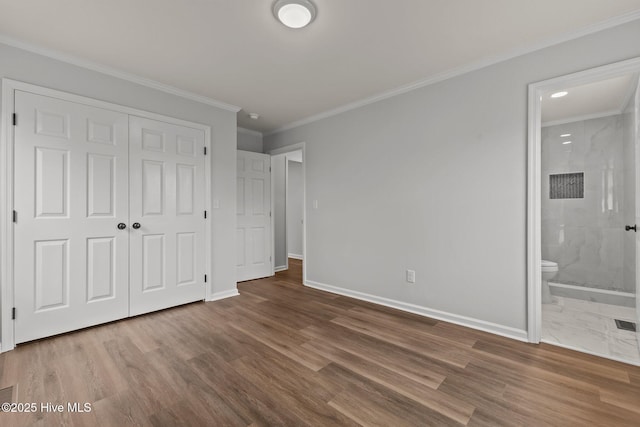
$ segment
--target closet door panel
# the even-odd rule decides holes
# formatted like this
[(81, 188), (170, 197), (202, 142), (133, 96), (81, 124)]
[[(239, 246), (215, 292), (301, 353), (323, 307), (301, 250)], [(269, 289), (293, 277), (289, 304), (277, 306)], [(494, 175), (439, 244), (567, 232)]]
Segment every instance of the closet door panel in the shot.
[(204, 132), (200, 130), (130, 115), (130, 162), (131, 224), (138, 223), (140, 227), (131, 229), (131, 261), (130, 286), (131, 316), (173, 306), (205, 299), (204, 275), (205, 251), (205, 177)]
[(125, 114), (22, 91), (15, 91), (15, 111), (18, 117), (14, 140), (14, 205), (18, 219), (14, 226), (14, 294), (16, 310), (15, 341), (20, 343), (126, 317), (128, 313), (129, 242), (127, 230), (118, 230), (118, 223), (129, 223), (128, 118)]

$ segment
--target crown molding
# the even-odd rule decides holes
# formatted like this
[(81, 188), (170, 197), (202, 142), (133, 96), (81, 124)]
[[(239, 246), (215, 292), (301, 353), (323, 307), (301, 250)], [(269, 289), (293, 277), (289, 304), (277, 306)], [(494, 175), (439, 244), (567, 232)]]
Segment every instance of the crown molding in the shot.
[(640, 10), (637, 10), (590, 25), (579, 30), (572, 31), (525, 48), (516, 49), (504, 54), (491, 57), (426, 78), (341, 106), (288, 124), (271, 131), (264, 133), (265, 137), (314, 122), (377, 102), (468, 73), (502, 62), (555, 45), (595, 33), (636, 20), (640, 19)]
[(236, 113), (242, 109), (240, 107), (222, 102), (217, 100), (184, 90), (149, 79), (129, 73), (104, 65), (90, 61), (52, 49), (39, 46), (29, 43), (1, 34), (0, 35), (0, 43), (16, 48), (47, 57), (66, 63), (94, 71), (154, 89), (183, 98), (218, 108)]
[(547, 127), (576, 122), (583, 121), (612, 116), (620, 115), (624, 112), (618, 108), (614, 110), (604, 111), (596, 113), (574, 116), (552, 121), (542, 122), (540, 126), (544, 128)]
[(263, 136), (263, 134), (261, 132), (245, 128), (238, 126), (237, 128), (237, 132), (262, 138)]

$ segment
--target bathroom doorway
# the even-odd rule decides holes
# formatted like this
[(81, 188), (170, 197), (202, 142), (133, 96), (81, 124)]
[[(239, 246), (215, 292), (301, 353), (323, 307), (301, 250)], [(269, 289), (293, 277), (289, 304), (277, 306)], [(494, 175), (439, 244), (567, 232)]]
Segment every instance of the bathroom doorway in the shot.
[(636, 326), (640, 323), (640, 305), (638, 301), (639, 236), (636, 225), (640, 225), (640, 178), (638, 156), (640, 141), (640, 58), (530, 85), (529, 138), (529, 260), (529, 341), (544, 342), (640, 366), (640, 340)]

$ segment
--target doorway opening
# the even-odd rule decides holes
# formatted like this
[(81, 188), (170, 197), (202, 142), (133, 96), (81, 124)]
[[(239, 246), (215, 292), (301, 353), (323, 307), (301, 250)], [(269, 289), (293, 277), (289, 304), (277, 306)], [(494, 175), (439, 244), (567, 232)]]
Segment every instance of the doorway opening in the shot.
[(636, 323), (640, 317), (638, 298), (639, 236), (635, 224), (640, 222), (640, 178), (638, 157), (640, 149), (640, 58), (529, 85), (528, 270), (528, 330), (530, 342), (544, 342), (640, 366), (640, 341), (636, 332), (616, 328), (616, 319)]
[(271, 156), (273, 207), (272, 227), (273, 235), (274, 273), (284, 279), (294, 279), (300, 284), (304, 284), (305, 279), (306, 247), (306, 207), (304, 143), (300, 143), (270, 152)]

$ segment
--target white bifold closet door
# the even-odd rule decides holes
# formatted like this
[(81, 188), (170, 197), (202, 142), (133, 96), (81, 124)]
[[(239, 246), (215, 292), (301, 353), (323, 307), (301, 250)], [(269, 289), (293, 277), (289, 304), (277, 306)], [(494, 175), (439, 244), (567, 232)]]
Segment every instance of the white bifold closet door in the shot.
[(128, 232), (117, 228), (119, 223), (127, 224), (129, 214), (128, 179), (128, 116), (124, 114), (32, 94), (16, 90), (14, 107), (19, 121), (15, 127), (15, 171), (14, 204), (17, 215), (14, 231), (14, 294), (16, 310), (15, 333), (16, 343), (23, 342), (126, 317), (129, 311), (128, 302)]
[(130, 315), (135, 315), (176, 305), (204, 299), (205, 209), (205, 192), (204, 135), (203, 131), (153, 120), (130, 116), (130, 220), (131, 256)]
[(20, 343), (205, 298), (205, 188), (204, 131), (25, 92), (15, 91), (15, 110), (17, 117), (14, 141), (14, 205), (17, 216), (14, 226), (14, 254), (15, 342)]

